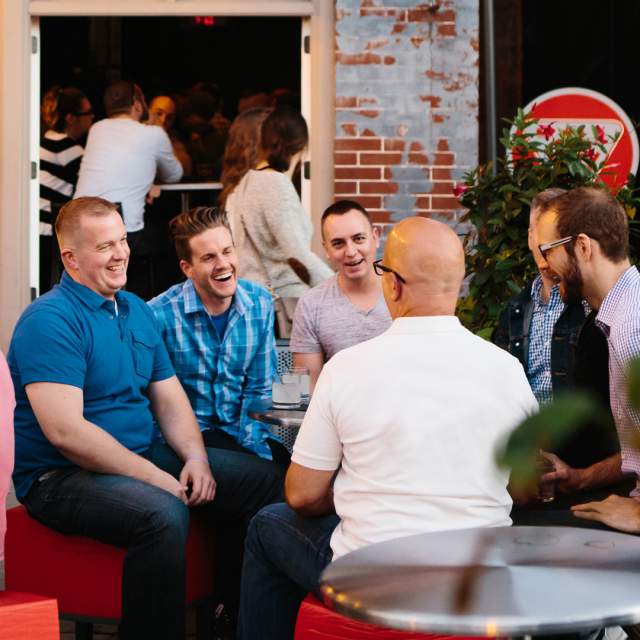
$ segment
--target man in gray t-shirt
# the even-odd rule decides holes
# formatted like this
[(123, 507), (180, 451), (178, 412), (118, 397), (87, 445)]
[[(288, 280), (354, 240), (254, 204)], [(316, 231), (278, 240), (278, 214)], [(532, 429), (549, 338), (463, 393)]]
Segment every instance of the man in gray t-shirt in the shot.
[(327, 257), (338, 272), (303, 295), (296, 308), (290, 344), (294, 365), (310, 369), (312, 389), (325, 362), (338, 351), (379, 335), (391, 325), (391, 319), (382, 295), (381, 281), (374, 272), (373, 263), (379, 243), (379, 231), (372, 226), (368, 212), (355, 201), (341, 200), (330, 206), (323, 214), (321, 224), (323, 243)]

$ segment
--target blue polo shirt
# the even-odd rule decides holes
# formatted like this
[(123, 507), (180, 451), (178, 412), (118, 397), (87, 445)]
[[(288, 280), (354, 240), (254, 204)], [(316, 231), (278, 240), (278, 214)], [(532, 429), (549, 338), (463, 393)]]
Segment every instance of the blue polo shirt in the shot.
[(15, 465), (13, 479), (18, 499), (25, 497), (35, 479), (49, 469), (73, 466), (45, 437), (30, 406), (24, 387), (37, 381), (70, 385), (83, 390), (85, 419), (99, 426), (132, 451), (140, 453), (149, 448), (154, 436), (154, 422), (147, 393), (148, 383), (170, 378), (174, 371), (150, 310), (144, 302), (132, 293), (120, 292), (116, 294), (117, 305), (78, 283), (64, 273), (60, 284), (31, 304), (22, 315), (16, 326), (9, 349), (8, 360), (16, 395), (15, 426)]

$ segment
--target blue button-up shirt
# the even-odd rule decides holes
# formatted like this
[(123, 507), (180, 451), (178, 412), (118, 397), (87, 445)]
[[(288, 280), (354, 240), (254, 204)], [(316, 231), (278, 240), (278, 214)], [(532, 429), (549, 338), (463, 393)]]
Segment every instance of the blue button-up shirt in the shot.
[[(637, 441), (640, 431), (640, 412), (631, 405), (628, 393), (628, 366), (631, 360), (640, 357), (640, 274), (635, 267), (630, 267), (621, 276), (604, 299), (596, 317), (596, 322), (608, 338), (609, 354), (610, 405), (620, 440), (623, 472), (636, 475), (640, 479), (640, 453), (637, 447)], [(637, 486), (632, 495), (640, 495), (640, 490)]]
[(178, 376), (188, 396), (202, 430), (214, 427), (220, 428), (235, 438), (237, 442), (265, 458), (271, 459), (271, 452), (266, 442), (267, 437), (273, 438), (266, 424), (249, 419), (247, 415), (247, 405), (254, 400), (270, 398), (272, 378), (276, 368), (276, 355), (274, 333), (274, 314), (271, 294), (265, 288), (255, 283), (240, 279), (230, 309), (225, 334), (220, 338), (211, 318), (194, 288), (190, 279), (175, 285), (149, 303), (160, 325), (162, 335)]
[(529, 346), (527, 368), (527, 377), (536, 398), (540, 404), (546, 403), (552, 399), (551, 348), (554, 326), (564, 311), (565, 305), (561, 298), (558, 284), (552, 287), (548, 302), (544, 302), (542, 298), (542, 278), (538, 275), (532, 284), (531, 296), (533, 305), (529, 336)]
[(24, 497), (35, 479), (46, 470), (73, 465), (46, 438), (37, 421), (25, 391), (27, 384), (41, 382), (70, 385), (83, 390), (83, 418), (102, 428), (127, 448), (137, 453), (143, 453), (153, 441), (155, 430), (147, 389), (151, 382), (170, 378), (174, 372), (153, 316), (144, 302), (128, 292), (116, 293), (117, 305), (77, 282), (64, 273), (60, 284), (31, 304), (18, 321), (12, 338), (8, 359), (16, 394), (15, 427), (15, 445), (16, 449), (14, 481), (18, 498)]

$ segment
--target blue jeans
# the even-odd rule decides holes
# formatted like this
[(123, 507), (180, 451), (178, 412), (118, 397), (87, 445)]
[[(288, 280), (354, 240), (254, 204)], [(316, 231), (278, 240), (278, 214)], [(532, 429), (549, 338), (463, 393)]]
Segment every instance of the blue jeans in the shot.
[(261, 510), (251, 521), (247, 535), (243, 568), (238, 631), (238, 640), (293, 640), (297, 612), (304, 597), (310, 591), (319, 596), (318, 585), (320, 574), (333, 558), (329, 539), (340, 519), (335, 514), (319, 517), (302, 517), (285, 504), (274, 504)]
[[(119, 636), (122, 640), (149, 638), (156, 640), (180, 640), (185, 635), (185, 548), (189, 522), (189, 509), (178, 499), (162, 489), (126, 476), (95, 473), (74, 467), (55, 470), (43, 475), (32, 487), (23, 502), (31, 515), (44, 524), (64, 534), (84, 535), (127, 550), (123, 567), (122, 600), (122, 615)], [(264, 505), (282, 498), (282, 476), (276, 466), (255, 456), (208, 448), (207, 452), (217, 486), (216, 497), (212, 503), (199, 508), (214, 522), (244, 525)], [(167, 445), (157, 443), (144, 455), (159, 467), (178, 477), (183, 464)]]

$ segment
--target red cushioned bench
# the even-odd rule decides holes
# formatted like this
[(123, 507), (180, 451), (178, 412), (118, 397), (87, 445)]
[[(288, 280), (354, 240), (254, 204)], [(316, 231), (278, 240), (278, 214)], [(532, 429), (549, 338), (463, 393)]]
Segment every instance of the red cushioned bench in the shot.
[[(91, 638), (93, 623), (117, 624), (121, 616), (121, 594), (122, 572), (125, 550), (85, 537), (59, 534), (31, 518), (24, 507), (19, 506), (7, 511), (7, 530), (5, 546), (5, 579), (7, 589), (32, 593), (57, 599), (60, 617), (76, 621), (76, 637)], [(187, 566), (186, 599), (187, 605), (197, 607), (198, 637), (210, 637), (210, 609), (213, 592), (214, 547), (212, 533), (198, 518), (192, 515), (187, 542)]]
[(296, 623), (294, 640), (477, 640), (477, 638), (419, 633), (386, 629), (370, 624), (350, 619), (326, 607), (312, 595), (308, 595), (303, 602), (299, 611)]

